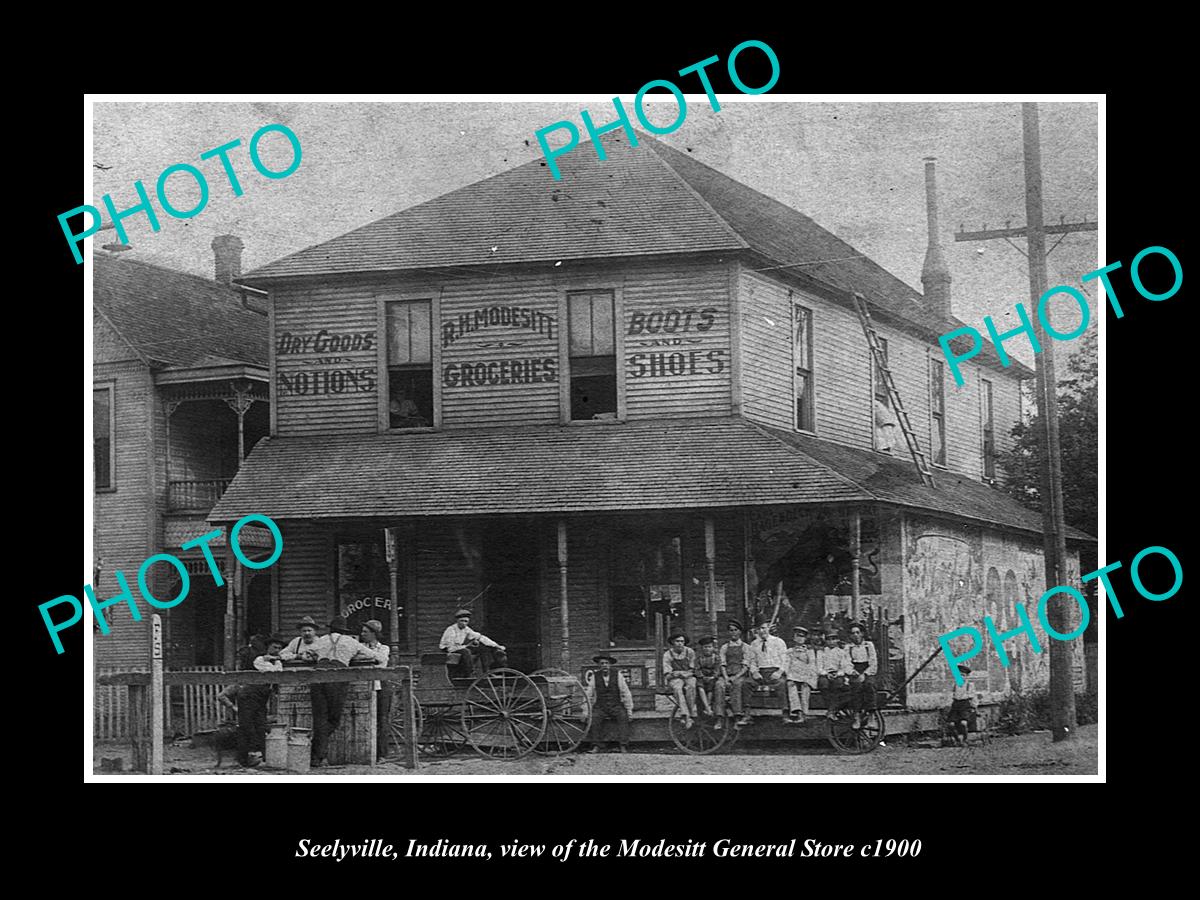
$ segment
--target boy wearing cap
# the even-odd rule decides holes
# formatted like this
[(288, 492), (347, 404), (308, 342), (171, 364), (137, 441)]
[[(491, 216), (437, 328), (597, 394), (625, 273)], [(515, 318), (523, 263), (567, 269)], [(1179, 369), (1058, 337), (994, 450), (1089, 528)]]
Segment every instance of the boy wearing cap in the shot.
[[(455, 623), (446, 627), (438, 647), (447, 653), (446, 664), (452, 677), (470, 678), (474, 677), (475, 653), (478, 652), (486, 670), (492, 667), (503, 667), (507, 661), (504, 647), (486, 636), (470, 628), (471, 611), (461, 607), (455, 614)], [(479, 647), (489, 648), (480, 652)]]
[(965, 746), (968, 740), (970, 722), (975, 713), (976, 697), (969, 682), (966, 678), (972, 671), (967, 665), (960, 664), (957, 669), (965, 678), (960, 686), (957, 681), (952, 693), (952, 703), (947, 715), (947, 723), (951, 730), (955, 742)]
[(633, 701), (632, 694), (621, 672), (612, 668), (618, 661), (608, 654), (600, 653), (593, 657), (593, 661), (599, 664), (600, 670), (588, 673), (585, 689), (592, 712), (592, 722), (589, 738), (591, 745), (589, 752), (598, 752), (605, 723), (610, 721), (615, 723), (617, 740), (621, 754), (627, 752), (631, 719), (633, 711)]
[(794, 645), (788, 652), (787, 678), (790, 713), (788, 724), (803, 724), (808, 714), (811, 691), (817, 685), (817, 669), (815, 649), (808, 646), (808, 629), (798, 625), (793, 630), (795, 641)]
[(719, 676), (720, 664), (720, 657), (715, 646), (715, 639), (709, 635), (699, 639), (699, 648), (696, 653), (696, 672), (698, 692), (698, 699), (703, 707), (706, 714), (713, 715), (713, 703), (712, 699), (715, 695), (715, 685)]
[(749, 672), (748, 658), (750, 650), (749, 645), (742, 640), (743, 628), (741, 621), (731, 619), (728, 624), (729, 641), (720, 647), (720, 677), (716, 686), (716, 710), (718, 718), (713, 728), (722, 728), (721, 718), (725, 715), (727, 696), (733, 715), (737, 717), (734, 724), (738, 727), (749, 725), (752, 720), (744, 713), (754, 687)]
[(696, 654), (688, 645), (688, 638), (681, 632), (676, 632), (671, 635), (668, 648), (664, 654), (663, 661), (664, 678), (674, 695), (676, 703), (683, 714), (686, 728), (693, 728), (693, 720), (696, 715)]

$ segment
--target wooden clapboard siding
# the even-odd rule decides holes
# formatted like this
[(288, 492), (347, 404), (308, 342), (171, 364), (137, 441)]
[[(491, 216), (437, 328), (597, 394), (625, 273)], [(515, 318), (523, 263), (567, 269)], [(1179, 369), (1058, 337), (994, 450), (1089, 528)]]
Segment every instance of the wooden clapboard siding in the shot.
[[(867, 449), (874, 449), (871, 368), (870, 356), (860, 323), (852, 310), (787, 286), (772, 277), (742, 269), (738, 282), (743, 376), (743, 410), (745, 417), (781, 428), (793, 428), (791, 304), (798, 301), (813, 311), (813, 370), (817, 436)], [(957, 388), (947, 365), (945, 377), (946, 397), (947, 469), (978, 479), (982, 473), (982, 448), (980, 376), (990, 379), (994, 387), (994, 416), (998, 453), (1012, 447), (1011, 429), (1020, 418), (1019, 378), (1012, 374), (968, 363), (963, 365), (965, 384)], [(876, 330), (888, 343), (889, 365), (922, 450), (932, 453), (930, 359), (945, 359), (938, 345), (876, 318)], [(903, 442), (892, 452), (908, 456)]]
[[(602, 519), (568, 519), (568, 618), (571, 673), (578, 675), (581, 666), (589, 662), (598, 650), (608, 646), (609, 632), (606, 580), (609, 562), (609, 527)], [(541, 529), (543, 605), (541, 623), (543, 665), (558, 668), (562, 666), (561, 587), (557, 550), (557, 522), (548, 518)]]
[[(276, 433), (281, 435), (330, 431), (347, 432), (378, 431), (378, 365), (376, 317), (376, 285), (353, 283), (334, 285), (316, 285), (300, 290), (283, 290), (273, 294), (273, 332), (271, 336), (271, 354), (274, 361)], [(308, 347), (315, 348), (318, 333), (323, 330), (329, 335), (364, 335), (360, 348), (321, 352), (310, 349), (303, 352), (280, 352), (281, 344), (295, 336), (313, 338)], [(355, 380), (343, 374), (333, 387), (326, 388), (324, 377), (333, 372), (354, 372)]]
[[(563, 370), (558, 355), (560, 322), (558, 308), (559, 292), (549, 273), (501, 273), (447, 280), (441, 293), (440, 318), (434, 337), (441, 350), (441, 373), (435, 373), (435, 380), (441, 377), (443, 424), (448, 427), (463, 426), (550, 424), (559, 421), (559, 379)], [(553, 375), (544, 374), (540, 363), (536, 380), (529, 383), (464, 384), (463, 366), (482, 372), (490, 366), (500, 382), (499, 363), (506, 362), (553, 359)], [(497, 318), (503, 310), (506, 320), (515, 308), (522, 322), (528, 310), (529, 322), (541, 322), (541, 328), (491, 322), (473, 331), (452, 331), (458, 322), (486, 322), (491, 309)]]
[[(997, 480), (1002, 484), (1006, 481), (1005, 473), (999, 462), (1000, 455), (1013, 449), (1015, 441), (1012, 435), (1012, 429), (1021, 419), (1020, 383), (1017, 378), (985, 370), (979, 370), (993, 382), (993, 407), (995, 442), (997, 458), (996, 473)], [(982, 445), (982, 433), (980, 440)]]
[[(665, 263), (658, 267), (632, 267), (626, 276), (623, 291), (624, 371), (627, 418), (728, 415), (731, 411), (731, 381), (732, 363), (728, 269), (724, 265)], [(663, 354), (661, 365), (657, 360), (657, 354)]]
[[(111, 449), (115, 460), (113, 490), (94, 494), (95, 551), (101, 571), (93, 586), (98, 601), (120, 593), (114, 574), (118, 570), (124, 574), (136, 601), (138, 597), (137, 572), (144, 559), (152, 554), (151, 533), (155, 500), (151, 487), (152, 450), (149, 435), (153, 390), (150, 372), (99, 318), (96, 323), (96, 359), (125, 356), (126, 361), (97, 362), (93, 368), (94, 385), (113, 384), (114, 430)], [(103, 611), (111, 630), (108, 635), (95, 632), (95, 665), (113, 667), (143, 665), (147, 663), (148, 607), (142, 603), (143, 620), (135, 622), (127, 604), (121, 603)]]
[(861, 447), (872, 448), (872, 418), (869, 352), (861, 327), (853, 311), (784, 284), (771, 276), (743, 270), (739, 283), (740, 299), (744, 306), (741, 322), (743, 337), (743, 391), (746, 417), (785, 428), (795, 427), (790, 407), (793, 402), (791, 331), (791, 304), (798, 303), (812, 310), (815, 429), (818, 436)]
[(296, 633), (295, 624), (302, 616), (312, 616), (320, 626), (319, 631), (324, 634), (326, 624), (334, 614), (334, 557), (333, 530), (319, 523), (290, 521), (279, 523), (284, 540), (284, 550), (274, 568), (279, 585), (279, 614), (281, 631), (290, 638)]
[(964, 383), (961, 387), (957, 386), (948, 367), (946, 373), (946, 403), (947, 463), (950, 470), (978, 480), (982, 474), (982, 446), (980, 396), (980, 375), (989, 379), (995, 384), (1004, 377), (998, 373), (972, 366), (963, 367)]
[(738, 284), (740, 312), (743, 412), (746, 417), (782, 428), (792, 429), (794, 424), (792, 313), (787, 289), (778, 283), (741, 268)]
[[(478, 594), (482, 588), (479, 566), (479, 540), (476, 526), (469, 524), (448, 523), (430, 527), (419, 527), (416, 532), (416, 562), (417, 652), (435, 652), (446, 627), (454, 622), (454, 613), (459, 605), (468, 602)], [(499, 628), (501, 623), (489, 622), (485, 603), (477, 601), (472, 606), (474, 613), (472, 626), (483, 633)], [(495, 637), (499, 643), (504, 643), (503, 637)]]
[[(436, 299), (434, 366), (435, 391), (440, 391), (442, 424), (446, 427), (515, 426), (560, 422), (560, 381), (568, 369), (560, 351), (560, 303), (567, 292), (610, 289), (619, 294), (623, 312), (618, 327), (618, 348), (625, 343), (617, 374), (624, 380), (628, 418), (722, 415), (730, 412), (732, 357), (728, 296), (729, 278), (726, 265), (677, 259), (633, 263), (577, 264), (569, 272), (514, 270), (437, 276), (395, 276), (379, 282), (339, 281), (282, 289), (273, 294), (272, 357), (274, 361), (276, 434), (371, 431), (379, 428), (379, 394), (386, 389), (378, 344), (385, 336), (378, 312), (380, 300), (426, 296)], [(510, 384), (490, 383), (463, 384), (462, 367), (492, 364), (498, 381), (500, 362), (553, 359), (553, 380), (539, 380)], [(370, 390), (346, 389), (340, 392), (296, 393), (295, 376), (333, 368), (369, 371)], [(372, 350), (343, 350), (326, 354), (281, 352), (292, 336), (314, 337), (322, 329), (334, 334), (373, 334)], [(523, 323), (526, 310), (549, 318), (549, 329), (495, 323), (464, 333), (450, 332), (455, 324), (495, 309), (518, 310)], [(338, 363), (314, 364), (327, 355), (338, 358)], [(663, 354), (661, 365), (649, 355)]]

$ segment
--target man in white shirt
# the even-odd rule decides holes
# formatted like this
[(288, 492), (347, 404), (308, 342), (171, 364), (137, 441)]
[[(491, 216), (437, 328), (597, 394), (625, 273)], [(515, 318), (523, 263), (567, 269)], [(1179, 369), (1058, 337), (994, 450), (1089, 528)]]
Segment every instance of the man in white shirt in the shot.
[(757, 683), (769, 686), (779, 698), (784, 722), (789, 719), (789, 711), (786, 674), (788, 663), (788, 649), (785, 642), (780, 638), (770, 634), (771, 619), (767, 617), (760, 617), (756, 622), (756, 634), (750, 645), (749, 663), (751, 676)]
[(504, 647), (486, 636), (470, 628), (471, 611), (461, 607), (455, 614), (455, 623), (447, 627), (438, 646), (447, 653), (446, 663), (452, 677), (474, 678), (475, 656), (479, 655), (485, 670), (506, 665), (507, 659)]
[(281, 660), (303, 660), (311, 662), (315, 662), (318, 656), (317, 633), (316, 621), (310, 616), (304, 616), (297, 625), (299, 636), (287, 644), (280, 654)]
[[(317, 768), (328, 764), (326, 757), (329, 739), (339, 726), (347, 692), (350, 686), (349, 682), (323, 683), (314, 682), (310, 686), (313, 721), (312, 765)], [(317, 638), (312, 646), (316, 648), (316, 668), (340, 668), (348, 666), (351, 659), (357, 658), (368, 659), (373, 657), (351, 633), (344, 617), (336, 616), (329, 622), (330, 634)]]
[[(390, 647), (379, 640), (383, 627), (381, 621), (372, 619), (365, 622), (361, 630), (360, 639), (364, 654), (369, 654), (374, 660), (377, 667), (387, 668), (390, 654)], [(373, 686), (376, 696), (377, 718), (377, 759), (382, 759), (387, 755), (389, 731), (389, 724), (391, 701), (391, 691), (383, 689), (380, 681), (374, 681)]]
[(794, 645), (788, 652), (789, 657), (787, 673), (791, 724), (803, 724), (809, 712), (810, 691), (817, 685), (816, 651), (808, 645), (808, 630), (803, 626), (798, 625), (793, 628)]
[(818, 630), (812, 636), (815, 643), (817, 678), (817, 688), (823, 696), (827, 709), (827, 715), (831, 718), (837, 713), (844, 701), (847, 690), (846, 679), (846, 672), (849, 667), (843, 650), (831, 639), (827, 641), (826, 632)]

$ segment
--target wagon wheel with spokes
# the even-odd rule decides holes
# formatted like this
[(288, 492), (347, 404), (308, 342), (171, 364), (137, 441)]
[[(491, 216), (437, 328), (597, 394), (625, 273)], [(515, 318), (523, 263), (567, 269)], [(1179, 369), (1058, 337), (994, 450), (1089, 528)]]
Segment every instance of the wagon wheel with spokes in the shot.
[[(691, 755), (707, 755), (718, 751), (731, 741), (732, 720), (729, 716), (719, 718), (703, 711), (693, 719), (693, 726), (687, 729), (682, 709), (676, 706), (669, 722), (669, 733), (672, 740), (679, 749)], [(714, 728), (719, 720), (723, 724), (721, 729)]]
[(579, 679), (564, 670), (552, 668), (535, 671), (531, 676), (541, 689), (547, 706), (548, 720), (544, 738), (534, 748), (535, 752), (544, 755), (561, 755), (574, 751), (589, 733), (592, 719), (592, 710), (585, 690)]
[(530, 753), (544, 738), (548, 719), (547, 704), (539, 688), (529, 677), (513, 668), (494, 669), (471, 682), (464, 694), (461, 712), (462, 730), (471, 746), (483, 756), (501, 759), (517, 759)]
[(455, 704), (440, 703), (436, 704), (427, 702), (422, 709), (423, 715), (423, 725), (418, 743), (418, 749), (423, 755), (435, 757), (448, 757), (461, 750), (467, 744), (467, 737), (462, 728), (460, 708)]
[(883, 740), (885, 733), (884, 718), (878, 709), (868, 710), (861, 713), (860, 727), (854, 728), (854, 711), (844, 708), (828, 719), (830, 742), (835, 749), (848, 754), (864, 754), (873, 751)]
[[(405, 748), (410, 740), (408, 705), (410, 693), (405, 687), (403, 682), (387, 682), (387, 689), (392, 690), (393, 695), (388, 724), (389, 731), (388, 748), (388, 756), (397, 755), (403, 756)], [(424, 727), (424, 714), (419, 700), (413, 695), (411, 699), (414, 706), (416, 725), (416, 734), (421, 735)]]

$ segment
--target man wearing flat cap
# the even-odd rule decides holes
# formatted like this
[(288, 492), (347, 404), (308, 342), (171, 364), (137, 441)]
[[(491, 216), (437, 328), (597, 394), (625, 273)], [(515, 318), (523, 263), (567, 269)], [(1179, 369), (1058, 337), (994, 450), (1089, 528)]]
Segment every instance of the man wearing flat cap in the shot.
[[(267, 712), (275, 686), (270, 684), (242, 684), (238, 693), (237, 719), (238, 723), (238, 761), (243, 767), (257, 764), (252, 761), (251, 754), (256, 754), (260, 762), (265, 752), (265, 739), (267, 723)], [(251, 669), (258, 671), (281, 671), (282, 667), (279, 656), (281, 650), (287, 642), (281, 635), (276, 634), (266, 638), (264, 652), (252, 660)]]
[(593, 661), (599, 664), (599, 670), (588, 673), (585, 688), (592, 712), (592, 724), (589, 738), (591, 745), (589, 752), (597, 752), (604, 730), (607, 722), (615, 723), (616, 737), (621, 754), (627, 751), (633, 706), (632, 694), (621, 672), (613, 667), (618, 661), (604, 652), (593, 657)]
[(470, 678), (474, 677), (475, 657), (479, 656), (486, 672), (494, 667), (503, 667), (507, 664), (506, 648), (484, 635), (470, 628), (471, 612), (465, 608), (459, 608), (455, 614), (455, 623), (447, 627), (442, 636), (439, 646), (446, 654), (446, 664), (452, 677)]

